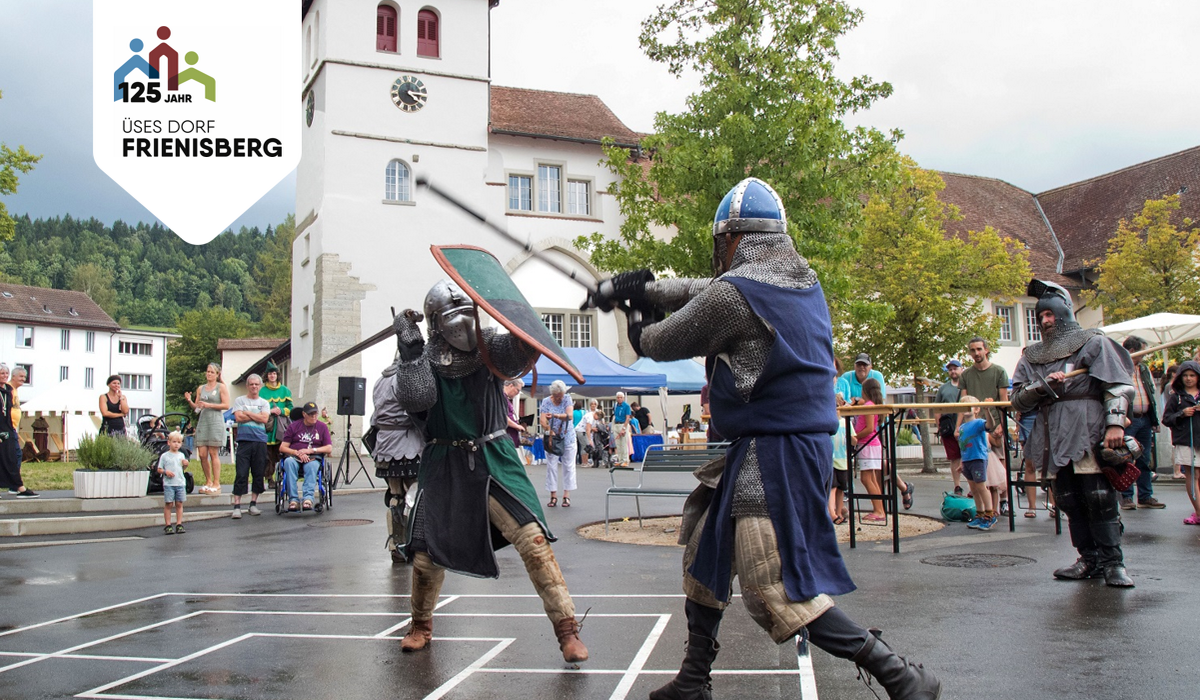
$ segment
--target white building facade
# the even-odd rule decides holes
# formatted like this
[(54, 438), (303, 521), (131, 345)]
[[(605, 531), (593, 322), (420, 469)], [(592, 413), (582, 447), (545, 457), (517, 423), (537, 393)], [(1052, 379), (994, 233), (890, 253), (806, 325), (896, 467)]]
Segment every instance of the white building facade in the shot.
[(366, 376), (368, 390), (394, 357), (394, 342), (386, 341), (313, 377), (309, 368), (390, 325), (393, 311), (421, 307), (426, 291), (445, 275), (428, 251), (431, 244), (470, 244), (494, 253), (564, 346), (592, 346), (617, 359), (624, 331), (612, 315), (578, 312), (585, 290), (415, 184), (416, 177), (427, 177), (535, 248), (592, 280), (601, 276), (572, 245), (573, 238), (597, 232), (613, 237), (621, 224), (616, 205), (607, 191), (614, 178), (600, 163), (602, 137), (634, 148), (639, 136), (623, 125), (597, 97), (492, 86), (489, 73), (489, 14), (496, 3), (485, 0), (445, 0), (433, 5), (405, 1), (315, 0), (303, 4), (305, 80), (300, 96), (304, 109), (304, 149), (297, 180), (297, 232), (293, 260), (292, 390), (327, 406), (336, 404), (337, 376)]

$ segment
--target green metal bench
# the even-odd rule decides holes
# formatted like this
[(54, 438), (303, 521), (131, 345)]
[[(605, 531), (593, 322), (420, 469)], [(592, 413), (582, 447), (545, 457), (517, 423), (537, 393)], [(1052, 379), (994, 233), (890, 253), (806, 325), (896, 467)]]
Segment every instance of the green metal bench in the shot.
[[(645, 475), (656, 473), (691, 473), (699, 467), (725, 455), (729, 443), (691, 443), (683, 445), (654, 445), (648, 449), (640, 468), (611, 466), (609, 470), (611, 484), (606, 493), (605, 516), (605, 530), (607, 534), (610, 517), (610, 499), (615, 496), (634, 496), (637, 507), (639, 527), (643, 525), (640, 504), (640, 497), (687, 497), (695, 489), (695, 482), (689, 482), (688, 488), (668, 488), (657, 486), (646, 486)], [(637, 486), (618, 486), (615, 474), (619, 471), (632, 471), (638, 474)]]

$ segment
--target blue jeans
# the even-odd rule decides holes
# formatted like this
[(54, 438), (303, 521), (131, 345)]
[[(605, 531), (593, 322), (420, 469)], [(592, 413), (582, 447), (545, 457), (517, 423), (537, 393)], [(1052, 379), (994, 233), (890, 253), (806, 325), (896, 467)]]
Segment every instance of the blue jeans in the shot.
[[(1125, 435), (1134, 437), (1142, 447), (1143, 453), (1136, 463), (1140, 473), (1135, 483), (1139, 501), (1143, 502), (1151, 498), (1153, 493), (1152, 480), (1153, 473), (1150, 466), (1151, 459), (1150, 454), (1153, 433), (1151, 417), (1147, 415), (1130, 416), (1131, 424), (1125, 428)], [(1132, 499), (1134, 495), (1134, 487), (1121, 493), (1122, 498)]]
[(287, 479), (287, 494), (289, 502), (299, 500), (297, 494), (297, 482), (299, 469), (303, 467), (304, 476), (303, 499), (313, 500), (317, 481), (317, 473), (320, 459), (316, 457), (312, 458), (306, 463), (301, 464), (294, 456), (289, 456), (282, 460)]

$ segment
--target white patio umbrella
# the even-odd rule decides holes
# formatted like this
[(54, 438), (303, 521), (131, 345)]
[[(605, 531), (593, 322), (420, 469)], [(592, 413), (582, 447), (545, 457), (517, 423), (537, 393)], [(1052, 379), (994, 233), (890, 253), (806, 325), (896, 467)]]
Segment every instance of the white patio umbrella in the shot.
[[(1200, 315), (1194, 315), (1171, 313), (1158, 313), (1102, 327), (1100, 330), (1116, 341), (1120, 341), (1129, 336), (1134, 335), (1141, 337), (1153, 346), (1171, 342), (1200, 339)], [(1167, 365), (1167, 350), (1163, 350), (1164, 369)]]

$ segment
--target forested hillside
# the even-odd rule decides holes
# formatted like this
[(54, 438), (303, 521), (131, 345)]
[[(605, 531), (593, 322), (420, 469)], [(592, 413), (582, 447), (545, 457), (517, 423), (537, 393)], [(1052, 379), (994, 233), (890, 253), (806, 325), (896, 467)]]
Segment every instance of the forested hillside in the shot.
[(0, 245), (0, 276), (8, 282), (86, 292), (120, 324), (175, 328), (184, 312), (223, 307), (242, 317), (256, 334), (285, 336), (289, 333), (291, 241), (294, 236), (294, 217), (264, 231), (257, 228), (226, 232), (204, 246), (192, 246), (161, 225), (114, 223), (110, 226), (96, 219), (84, 220), (69, 217), (33, 220), (25, 216), (16, 218), (15, 238)]

